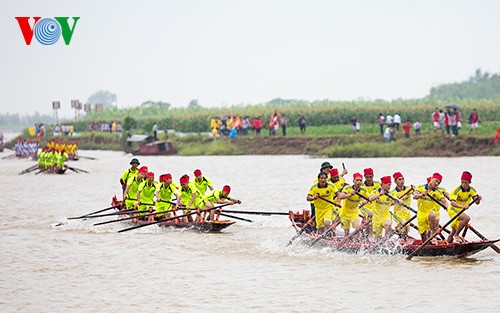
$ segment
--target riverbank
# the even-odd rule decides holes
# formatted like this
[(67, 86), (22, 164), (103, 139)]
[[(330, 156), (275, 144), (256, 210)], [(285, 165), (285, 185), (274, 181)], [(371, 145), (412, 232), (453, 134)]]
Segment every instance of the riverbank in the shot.
[(493, 144), (493, 137), (487, 136), (465, 136), (447, 138), (432, 134), (413, 138), (401, 138), (394, 142), (386, 143), (380, 135), (353, 135), (318, 137), (271, 137), (267, 136), (257, 137), (239, 137), (227, 143), (236, 146), (243, 154), (254, 155), (268, 154), (273, 155), (290, 155), (301, 154), (315, 156), (342, 157), (446, 157), (469, 156), (500, 156), (500, 145)]
[[(367, 134), (334, 135), (326, 136), (269, 136), (265, 135), (257, 136), (240, 136), (231, 140), (224, 138), (214, 139), (206, 135), (170, 136), (169, 140), (178, 151), (178, 155), (184, 156), (207, 155), (306, 155), (315, 156), (361, 158), (376, 157), (450, 157), (473, 156), (500, 156), (500, 146), (493, 143), (494, 136), (482, 135), (461, 135), (457, 137), (446, 137), (432, 133), (427, 133), (418, 137), (406, 138), (398, 138), (395, 142), (386, 143), (381, 135)], [(62, 140), (74, 140), (78, 142), (79, 149), (88, 150), (106, 150), (123, 151), (125, 146), (123, 139), (118, 134), (95, 133), (85, 133), (77, 137), (57, 137)], [(48, 139), (44, 138), (41, 144), (45, 145)], [(7, 147), (12, 147), (14, 142), (10, 141)]]

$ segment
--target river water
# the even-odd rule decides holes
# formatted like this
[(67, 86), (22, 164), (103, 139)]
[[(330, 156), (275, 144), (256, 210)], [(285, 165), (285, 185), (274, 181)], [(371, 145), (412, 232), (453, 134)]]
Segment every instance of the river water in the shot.
[[(398, 310), (421, 312), (498, 312), (499, 301), (500, 258), (491, 248), (465, 259), (439, 258), (418, 258), (408, 261), (399, 255), (351, 255), (323, 248), (309, 248), (297, 241), (291, 246), (285, 245), (295, 233), (286, 216), (265, 216), (247, 215), (254, 223), (239, 221), (219, 234), (211, 234), (167, 229), (151, 226), (124, 233), (116, 231), (131, 225), (116, 223), (92, 227), (96, 220), (65, 220), (71, 216), (77, 216), (108, 207), (113, 195), (120, 193), (119, 178), (133, 156), (111, 151), (80, 151), (81, 156), (96, 157), (97, 161), (83, 158), (68, 165), (90, 171), (91, 174), (68, 172), (64, 175), (34, 174), (17, 175), (21, 171), (35, 163), (27, 160), (7, 159), (0, 162), (0, 187), (2, 191), (0, 231), (0, 312), (335, 312), (340, 311), (363, 312), (392, 312)], [(141, 163), (157, 174), (170, 172), (177, 178), (199, 167), (212, 181), (217, 189), (228, 183), (232, 188), (231, 196), (242, 200), (242, 204), (231, 209), (286, 212), (309, 208), (305, 196), (323, 160), (301, 156), (241, 156), (175, 157), (139, 157)], [(489, 238), (500, 238), (500, 231), (496, 223), (500, 220), (500, 194), (494, 181), (500, 176), (500, 157), (475, 157), (469, 158), (356, 159), (328, 159), (335, 167), (345, 163), (350, 181), (353, 173), (367, 167), (374, 168), (376, 178), (402, 171), (408, 183), (421, 184), (432, 173), (438, 171), (445, 176), (442, 185), (449, 190), (457, 184), (463, 169), (474, 173), (473, 184), (485, 200), (469, 211), (474, 227)], [(61, 226), (54, 226), (60, 222), (68, 222)], [(0, 157), (11, 152), (6, 150)]]

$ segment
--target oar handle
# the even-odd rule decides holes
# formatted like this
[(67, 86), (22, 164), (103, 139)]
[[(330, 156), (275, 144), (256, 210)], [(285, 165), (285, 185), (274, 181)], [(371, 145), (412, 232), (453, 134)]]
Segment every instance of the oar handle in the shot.
[[(106, 224), (118, 222), (133, 219), (137, 217), (138, 216), (130, 216), (125, 218), (114, 220), (106, 221), (93, 224), (93, 226), (103, 225)], [(167, 210), (165, 211), (159, 212), (157, 211), (144, 214), (142, 217), (147, 216), (158, 214), (160, 214), (172, 212), (176, 210)], [(123, 214), (137, 213), (144, 212), (150, 212), (147, 210), (144, 210), (140, 211), (132, 211), (120, 213)]]
[(395, 201), (398, 205), (400, 200), (403, 203), (399, 205), (401, 205), (406, 208), (413, 212), (413, 213), (417, 213), (417, 211), (412, 208), (404, 203), (400, 198), (398, 199), (392, 196), (388, 193), (387, 192), (387, 197), (388, 197), (394, 201)]
[(447, 210), (446, 206), (440, 201), (433, 196), (431, 194), (427, 193), (427, 196), (432, 200), (438, 204), (445, 210)]
[(360, 197), (371, 203), (372, 201), (368, 198), (360, 193), (359, 191), (355, 190), (355, 193)]
[(220, 213), (220, 215), (235, 219), (244, 221), (252, 223), (253, 221), (249, 219), (238, 217), (236, 216), (223, 213)]
[(321, 196), (318, 197), (318, 198), (335, 206), (340, 207), (341, 207), (341, 206), (334, 202), (329, 200), (330, 199), (327, 199)]
[[(465, 208), (461, 210), (446, 223), (441, 227), (437, 230), (426, 240), (416, 249), (405, 259), (410, 260), (418, 253), (418, 252), (434, 238), (439, 234), (441, 233), (441, 231), (458, 218), (466, 209)], [(474, 200), (468, 205), (471, 206), (474, 202), (475, 204), (476, 199), (474, 197)]]

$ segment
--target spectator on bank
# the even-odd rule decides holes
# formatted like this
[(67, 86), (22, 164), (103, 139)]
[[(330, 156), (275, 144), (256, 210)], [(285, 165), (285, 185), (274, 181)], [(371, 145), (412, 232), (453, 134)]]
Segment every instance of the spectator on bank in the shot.
[(356, 128), (357, 118), (354, 116), (352, 116), (351, 121), (353, 132), (356, 133)]
[(439, 122), (440, 116), (439, 108), (435, 108), (435, 110), (433, 114), (432, 115), (433, 124), (434, 128), (434, 131), (436, 134), (440, 126)]
[(392, 115), (389, 114), (391, 113), (387, 113), (386, 118), (386, 125), (388, 126), (393, 125), (394, 121), (394, 119)]
[(154, 141), (157, 141), (158, 140), (157, 136), (158, 128), (157, 124), (155, 123), (152, 128), (153, 135)]
[(300, 117), (298, 122), (299, 124), (301, 134), (304, 135), (306, 131), (306, 120), (304, 116), (305, 115), (301, 115), (301, 117)]
[(444, 115), (444, 126), (446, 133), (446, 137), (449, 137), (450, 135), (450, 115), (448, 110)]
[(417, 119), (415, 123), (413, 125), (414, 131), (415, 129), (415, 134), (416, 136), (420, 136), (421, 132), (421, 123), (419, 119)]
[(250, 126), (251, 123), (250, 122), (249, 116), (245, 116), (242, 122), (242, 135), (246, 135), (248, 134), (248, 130)]
[(413, 124), (411, 124), (409, 119), (407, 119), (405, 124), (402, 125), (402, 128), (405, 138), (409, 138), (410, 137), (410, 133), (412, 125)]
[(384, 133), (385, 118), (383, 114), (381, 113), (379, 113), (379, 120), (380, 132), (382, 136)]
[(287, 118), (285, 114), (282, 114), (281, 117), (280, 123), (282, 130), (283, 137), (284, 136), (286, 136), (286, 130), (288, 122), (287, 123)]
[(400, 115), (396, 113), (394, 116), (394, 120), (393, 123), (396, 130), (399, 131), (399, 129), (401, 122), (401, 117)]
[(253, 127), (254, 131), (254, 135), (258, 136), (259, 135), (260, 135), (261, 130), (263, 122), (261, 117), (259, 115), (258, 117), (252, 120), (251, 123)]
[(476, 109), (475, 107), (472, 111), (472, 112), (469, 117), (470, 129), (469, 134), (473, 134), (471, 133), (475, 130), (476, 135), (478, 133), (478, 129), (479, 117)]
[(395, 141), (396, 141), (394, 127), (395, 126), (391, 125), (387, 127), (384, 133), (384, 139), (386, 142)]
[(456, 112), (455, 110), (451, 112), (450, 117), (450, 123), (452, 134), (452, 136), (458, 136), (458, 121)]

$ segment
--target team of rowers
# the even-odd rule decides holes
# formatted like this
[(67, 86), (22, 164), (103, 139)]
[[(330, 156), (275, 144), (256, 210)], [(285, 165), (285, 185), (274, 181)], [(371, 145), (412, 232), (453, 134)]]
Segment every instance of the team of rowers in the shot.
[[(435, 173), (427, 179), (426, 184), (416, 186), (405, 184), (404, 175), (400, 172), (395, 172), (392, 176), (382, 176), (379, 181), (374, 181), (374, 172), (372, 168), (365, 168), (363, 173), (353, 173), (353, 185), (349, 185), (343, 177), (348, 172), (344, 169), (341, 173), (328, 162), (324, 162), (314, 184), (308, 192), (306, 199), (311, 202), (312, 214), (318, 234), (333, 230), (340, 224), (346, 236), (348, 236), (351, 228), (358, 229), (362, 228), (374, 237), (389, 236), (396, 232), (392, 227), (393, 218), (397, 225), (396, 231), (401, 234), (408, 234), (410, 223), (405, 223), (411, 219), (411, 202), (412, 198), (416, 200), (418, 209), (416, 214), (418, 230), (424, 241), (439, 229), (440, 207), (446, 208), (447, 212), (451, 218), (463, 209), (468, 209), (469, 205), (473, 203), (479, 204), (482, 198), (471, 185), (472, 174), (466, 171), (461, 174), (461, 182), (449, 192), (439, 186), (443, 179), (441, 174)], [(464, 239), (460, 235), (461, 230), (469, 223), (470, 217), (463, 212), (455, 221), (450, 224), (452, 229), (446, 241), (463, 243)], [(392, 179), (396, 186), (391, 191)], [(432, 239), (431, 244), (436, 244), (436, 238)]]
[[(238, 199), (232, 198), (229, 194), (231, 190), (230, 186), (226, 185), (221, 189), (214, 189), (213, 185), (210, 179), (202, 174), (201, 170), (197, 169), (194, 172), (194, 177), (191, 181), (188, 175), (181, 176), (179, 180), (179, 184), (174, 181), (170, 173), (163, 174), (159, 176), (159, 181), (155, 181), (155, 174), (149, 171), (145, 165), (139, 168), (140, 162), (135, 158), (130, 161), (131, 167), (122, 174), (120, 181), (123, 191), (123, 198), (127, 210), (137, 211), (137, 219), (146, 219), (152, 223), (154, 220), (174, 218), (173, 222), (189, 222), (218, 221), (222, 210), (216, 209), (218, 205), (241, 203)], [(176, 219), (176, 209), (180, 209), (184, 211), (183, 215), (191, 213), (191, 210), (196, 210), (197, 217), (194, 221), (191, 215)], [(157, 213), (146, 216), (146, 212), (153, 212)]]
[(61, 171), (66, 169), (65, 163), (68, 158), (68, 153), (64, 150), (58, 151), (53, 148), (44, 147), (38, 150), (37, 156), (38, 168), (42, 171)]

